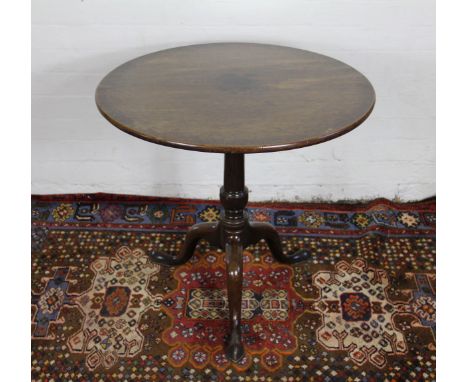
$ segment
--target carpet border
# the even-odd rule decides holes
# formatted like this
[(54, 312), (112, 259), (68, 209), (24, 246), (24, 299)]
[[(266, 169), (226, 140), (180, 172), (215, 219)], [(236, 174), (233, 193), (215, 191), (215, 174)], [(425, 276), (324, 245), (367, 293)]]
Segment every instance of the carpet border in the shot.
[[(352, 211), (372, 208), (374, 206), (381, 204), (400, 210), (411, 208), (434, 210), (436, 209), (436, 195), (429, 198), (413, 202), (395, 202), (385, 198), (378, 198), (370, 201), (360, 202), (262, 202), (249, 202), (247, 207), (283, 208), (334, 209), (332, 210), (341, 209), (348, 211)], [(128, 194), (102, 193), (76, 193), (72, 194), (31, 194), (31, 201), (58, 202), (78, 202), (82, 201), (93, 202), (105, 201), (134, 202), (164, 202), (206, 204), (220, 205), (220, 201), (211, 199), (182, 198), (176, 197), (145, 196)]]

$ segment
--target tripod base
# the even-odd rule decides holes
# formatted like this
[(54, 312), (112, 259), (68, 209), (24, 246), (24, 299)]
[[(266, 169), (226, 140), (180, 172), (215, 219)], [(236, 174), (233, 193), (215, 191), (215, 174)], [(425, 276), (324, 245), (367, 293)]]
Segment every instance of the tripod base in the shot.
[(240, 361), (244, 355), (244, 350), (241, 337), (241, 324), (242, 273), (242, 258), (243, 248), (257, 244), (261, 239), (265, 240), (274, 258), (281, 263), (293, 264), (307, 260), (311, 257), (311, 253), (303, 249), (287, 255), (283, 253), (280, 237), (272, 225), (265, 223), (249, 222), (245, 208), (248, 198), (248, 191), (244, 184), (244, 154), (225, 154), (224, 186), (221, 188), (220, 197), (224, 210), (221, 217), (221, 221), (217, 223), (202, 223), (192, 226), (188, 232), (181, 252), (175, 257), (163, 253), (155, 252), (149, 255), (153, 261), (163, 265), (174, 266), (184, 264), (192, 257), (198, 241), (202, 239), (206, 240), (213, 246), (224, 250), (226, 254), (227, 286), (228, 293), (230, 324), (230, 335), (225, 349), (227, 358), (235, 362)]

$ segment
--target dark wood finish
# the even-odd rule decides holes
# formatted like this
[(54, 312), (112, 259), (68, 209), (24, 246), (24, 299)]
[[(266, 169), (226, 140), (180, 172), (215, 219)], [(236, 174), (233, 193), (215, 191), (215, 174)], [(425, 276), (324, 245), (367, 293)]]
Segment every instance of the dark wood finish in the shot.
[(179, 255), (174, 257), (158, 252), (150, 253), (151, 258), (158, 263), (171, 266), (183, 264), (189, 260), (193, 254), (197, 243), (202, 239), (207, 240), (211, 245), (224, 250), (226, 255), (227, 284), (230, 321), (231, 328), (226, 350), (227, 357), (234, 361), (239, 361), (244, 354), (241, 338), (241, 328), (242, 270), (242, 253), (243, 249), (264, 239), (268, 245), (274, 258), (279, 262), (292, 264), (309, 259), (312, 255), (309, 251), (299, 250), (289, 255), (283, 253), (280, 237), (276, 230), (268, 223), (250, 223), (245, 209), (248, 201), (248, 190), (244, 183), (245, 176), (244, 159), (244, 154), (225, 154), (224, 169), (224, 183), (220, 190), (220, 197), (223, 207), (223, 211), (221, 215), (221, 221), (217, 223), (203, 223), (195, 225), (189, 230), (184, 244)]
[(191, 258), (199, 240), (203, 239), (225, 251), (230, 324), (230, 332), (226, 348), (227, 358), (238, 362), (244, 355), (241, 331), (241, 318), (243, 249), (264, 239), (275, 259), (280, 262), (292, 264), (309, 259), (311, 255), (310, 251), (300, 250), (288, 255), (283, 253), (280, 236), (271, 225), (264, 223), (250, 223), (245, 208), (248, 201), (248, 190), (244, 183), (244, 154), (292, 149), (324, 142), (348, 132), (363, 122), (371, 112), (375, 101), (374, 89), (366, 78), (350, 66), (329, 57), (297, 49), (270, 45), (235, 43), (198, 45), (171, 49), (147, 55), (128, 62), (108, 74), (99, 85), (96, 92), (96, 103), (103, 116), (123, 131), (151, 142), (184, 149), (225, 153), (224, 182), (219, 193), (223, 209), (220, 222), (194, 225), (188, 232), (181, 252), (175, 257), (156, 252), (150, 255), (155, 262), (171, 266), (183, 264)]
[(293, 254), (289, 255), (285, 255), (282, 248), (280, 237), (278, 233), (271, 224), (255, 222), (250, 224), (250, 229), (252, 233), (252, 236), (250, 244), (254, 244), (261, 240), (265, 240), (273, 256), (277, 261), (282, 263), (293, 264), (307, 260), (311, 257), (310, 251), (304, 250), (296, 250)]
[(240, 361), (245, 353), (241, 338), (241, 314), (243, 269), (243, 249), (238, 236), (233, 236), (228, 239), (225, 247), (226, 257), (227, 284), (229, 308), (230, 328), (230, 332), (225, 350), (227, 358), (236, 361)]
[(219, 225), (216, 223), (201, 223), (192, 226), (187, 233), (182, 249), (177, 257), (173, 257), (163, 253), (158, 253), (158, 252), (151, 254), (152, 258), (155, 262), (162, 263), (166, 265), (177, 266), (186, 263), (192, 256), (199, 240), (202, 239), (206, 240), (213, 246), (219, 247)]
[(327, 56), (292, 48), (271, 45), (238, 43), (218, 43), (189, 46), (165, 50), (140, 57), (121, 65), (106, 76), (99, 85), (96, 92), (96, 103), (103, 116), (120, 129), (139, 138), (159, 144), (190, 150), (226, 153), (250, 153), (286, 150), (320, 143), (348, 132), (363, 122), (371, 112), (375, 101), (374, 91), (368, 80), (360, 73), (348, 65)]

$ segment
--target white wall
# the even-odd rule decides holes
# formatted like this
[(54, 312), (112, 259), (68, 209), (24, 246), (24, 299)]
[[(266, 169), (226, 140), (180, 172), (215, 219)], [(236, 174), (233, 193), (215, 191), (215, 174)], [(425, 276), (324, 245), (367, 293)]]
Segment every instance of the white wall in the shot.
[(33, 0), (32, 35), (32, 193), (110, 192), (149, 195), (217, 198), (222, 177), (222, 155), (192, 152), (168, 148), (144, 142), (119, 131), (98, 115), (94, 102), (94, 90), (100, 79), (116, 66), (136, 56), (166, 48), (197, 43), (228, 41), (271, 43), (310, 50), (331, 56), (350, 64), (367, 76), (376, 88), (377, 103), (372, 115), (363, 125), (345, 136), (317, 146), (278, 153), (248, 155), (246, 159), (247, 182), (251, 191), (250, 200), (285, 199), (292, 200), (333, 199), (356, 199), (382, 197), (413, 200), (435, 195), (435, 0), (429, 0), (169, 0)]

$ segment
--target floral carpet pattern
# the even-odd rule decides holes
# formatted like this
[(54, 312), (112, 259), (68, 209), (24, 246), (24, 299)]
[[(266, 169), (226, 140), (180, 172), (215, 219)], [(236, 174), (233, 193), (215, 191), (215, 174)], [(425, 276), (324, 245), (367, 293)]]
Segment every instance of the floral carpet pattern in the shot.
[(364, 204), (325, 204), (251, 203), (247, 210), (252, 220), (272, 223), (279, 232), (286, 253), (301, 248), (312, 250), (313, 258), (305, 263), (291, 266), (275, 263), (264, 241), (244, 250), (244, 267), (242, 329), (246, 355), (239, 363), (231, 363), (222, 352), (228, 329), (228, 314), (224, 253), (201, 240), (194, 256), (188, 263), (178, 267), (166, 267), (151, 263), (148, 253), (159, 250), (176, 255), (183, 242), (184, 233), (192, 223), (218, 221), (221, 211), (219, 203), (211, 201), (99, 194), (32, 196), (32, 279), (31, 314), (32, 381), (314, 381), (435, 381), (436, 292), (435, 263), (436, 200), (400, 204), (381, 199)]

